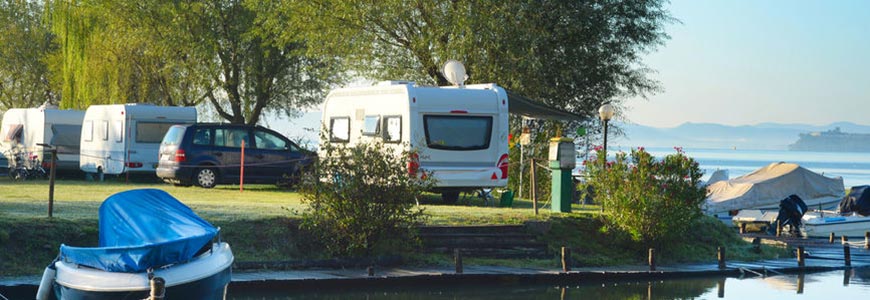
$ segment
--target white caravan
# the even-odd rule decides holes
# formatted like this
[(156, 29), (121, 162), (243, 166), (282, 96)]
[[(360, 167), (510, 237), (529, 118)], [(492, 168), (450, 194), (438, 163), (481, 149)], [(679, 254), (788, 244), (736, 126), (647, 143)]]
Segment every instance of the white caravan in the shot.
[(508, 95), (504, 89), (494, 84), (469, 85), (461, 87), (439, 87), (419, 86), (411, 82), (391, 81), (368, 87), (336, 89), (328, 94), (323, 109), (322, 122), (327, 131), (325, 136), (333, 143), (341, 143), (350, 146), (371, 141), (380, 141), (398, 151), (412, 149), (416, 151), (416, 157), (410, 158), (409, 171), (414, 172), (417, 168), (433, 174), (437, 191), (442, 193), (442, 198), (447, 202), (456, 202), (461, 191), (506, 186), (508, 179)]
[(57, 162), (58, 170), (79, 170), (79, 136), (84, 115), (84, 111), (74, 110), (60, 110), (52, 106), (42, 106), (37, 108), (9, 109), (4, 113), (0, 130), (0, 152), (7, 156), (10, 162), (14, 161), (14, 154), (23, 154), (23, 159), (28, 159), (34, 156), (40, 162), (47, 163), (51, 159), (50, 155), (46, 155), (48, 149), (37, 144), (47, 144), (56, 147), (58, 151)]
[(92, 105), (87, 109), (81, 128), (81, 148), (80, 169), (86, 173), (107, 174), (117, 175), (127, 172), (147, 172), (154, 173), (158, 162), (158, 152), (160, 143), (170, 126), (177, 124), (189, 124), (197, 122), (197, 115), (194, 107), (157, 106), (146, 104), (118, 104), (116, 105)]

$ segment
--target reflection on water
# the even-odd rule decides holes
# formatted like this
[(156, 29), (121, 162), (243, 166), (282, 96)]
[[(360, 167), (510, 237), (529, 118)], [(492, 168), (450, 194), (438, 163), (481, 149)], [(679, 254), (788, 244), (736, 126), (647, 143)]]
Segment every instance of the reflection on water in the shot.
[(744, 279), (717, 277), (682, 279), (648, 282), (581, 283), (577, 285), (561, 287), (541, 285), (510, 285), (411, 287), (372, 289), (267, 291), (241, 291), (230, 289), (227, 299), (337, 299), (594, 299), (784, 299), (830, 299), (842, 297), (863, 298), (870, 293), (870, 268), (858, 269), (801, 275), (782, 275), (764, 278), (757, 277)]

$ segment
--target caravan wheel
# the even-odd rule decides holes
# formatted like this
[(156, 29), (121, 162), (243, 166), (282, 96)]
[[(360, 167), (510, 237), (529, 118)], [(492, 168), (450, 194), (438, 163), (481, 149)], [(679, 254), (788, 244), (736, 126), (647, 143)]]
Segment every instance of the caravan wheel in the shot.
[(195, 182), (200, 186), (204, 188), (212, 188), (216, 185), (217, 175), (213, 169), (209, 168), (200, 168), (196, 173)]
[(441, 196), (443, 201), (448, 204), (454, 204), (458, 201), (460, 193), (461, 192), (455, 191), (457, 192), (442, 192)]

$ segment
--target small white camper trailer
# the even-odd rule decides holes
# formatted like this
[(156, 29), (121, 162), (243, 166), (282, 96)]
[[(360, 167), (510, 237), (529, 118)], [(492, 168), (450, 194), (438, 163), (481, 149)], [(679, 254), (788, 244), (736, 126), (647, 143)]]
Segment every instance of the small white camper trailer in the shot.
[(506, 186), (508, 179), (508, 96), (504, 89), (494, 84), (484, 84), (455, 87), (439, 87), (419, 86), (411, 82), (401, 82), (391, 81), (368, 87), (336, 89), (329, 93), (324, 103), (322, 122), (327, 131), (325, 136), (333, 143), (341, 143), (350, 146), (360, 143), (378, 140), (398, 151), (410, 148), (416, 151), (416, 157), (410, 158), (409, 171), (413, 172), (417, 169), (432, 172), (437, 190), (446, 202), (455, 202), (461, 191)]
[(80, 166), (81, 170), (88, 173), (107, 174), (121, 174), (127, 172), (149, 172), (154, 173), (158, 162), (158, 152), (160, 143), (171, 125), (195, 123), (197, 119), (196, 110), (192, 107), (157, 106), (146, 104), (118, 104), (116, 105), (92, 105), (87, 109), (81, 128), (81, 151)]
[(45, 150), (49, 150), (38, 144), (47, 144), (56, 147), (58, 151), (56, 162), (59, 170), (79, 170), (79, 136), (85, 112), (77, 110), (60, 110), (52, 106), (42, 106), (38, 108), (10, 109), (4, 113), (0, 130), (0, 151), (6, 155), (10, 162), (14, 161), (13, 153), (22, 153), (29, 157), (35, 156), (39, 162), (47, 163), (50, 159), (50, 154)]

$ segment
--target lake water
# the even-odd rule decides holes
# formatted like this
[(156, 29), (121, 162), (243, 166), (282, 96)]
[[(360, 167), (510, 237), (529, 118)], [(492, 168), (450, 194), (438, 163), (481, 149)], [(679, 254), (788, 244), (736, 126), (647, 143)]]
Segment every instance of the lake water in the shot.
[[(844, 178), (844, 184), (847, 188), (853, 186), (870, 184), (870, 153), (826, 152), (807, 152), (767, 150), (699, 149), (684, 148), (685, 153), (698, 161), (701, 167), (705, 172), (705, 179), (717, 169), (728, 170), (731, 178), (747, 174), (773, 162), (783, 162), (796, 163), (812, 171), (831, 177), (839, 176)], [(666, 155), (675, 153), (673, 148), (647, 148), (645, 149), (656, 157), (662, 157)]]
[(781, 275), (764, 278), (756, 277), (744, 279), (736, 278), (714, 277), (669, 280), (649, 282), (645, 281), (601, 282), (580, 283), (570, 286), (526, 285), (518, 284), (508, 285), (419, 287), (383, 288), (344, 290), (337, 289), (312, 291), (234, 291), (230, 289), (227, 299), (260, 299), (264, 300), (291, 299), (485, 299), (681, 299), (865, 299), (870, 293), (870, 268), (800, 275)]

